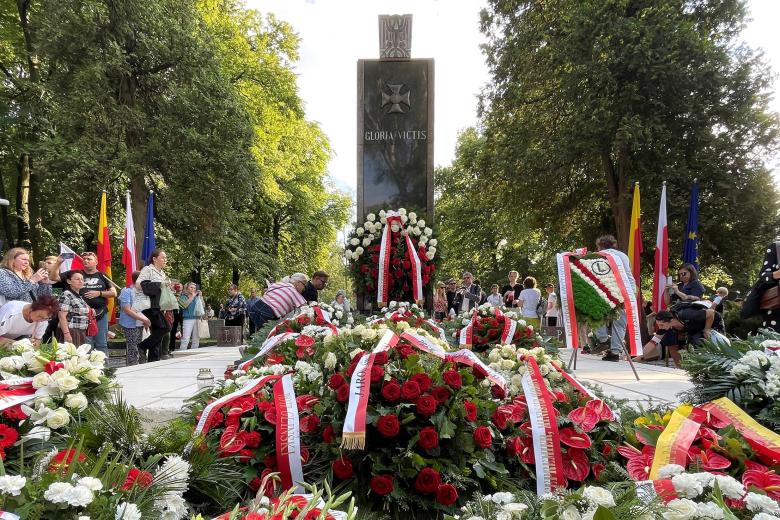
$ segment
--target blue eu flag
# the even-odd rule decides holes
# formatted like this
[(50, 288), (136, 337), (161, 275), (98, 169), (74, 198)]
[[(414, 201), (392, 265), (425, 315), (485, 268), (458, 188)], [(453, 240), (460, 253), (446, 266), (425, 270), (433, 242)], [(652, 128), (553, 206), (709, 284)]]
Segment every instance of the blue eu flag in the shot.
[(694, 181), (691, 193), (691, 197), (688, 215), (687, 228), (686, 228), (684, 244), (683, 261), (694, 265), (698, 271), (699, 267), (698, 244), (698, 197), (699, 191), (698, 182)]
[(142, 247), (142, 253), (141, 257), (145, 265), (148, 264), (151, 253), (156, 248), (156, 244), (154, 228), (154, 194), (150, 192), (147, 204), (147, 215), (144, 233), (144, 239)]

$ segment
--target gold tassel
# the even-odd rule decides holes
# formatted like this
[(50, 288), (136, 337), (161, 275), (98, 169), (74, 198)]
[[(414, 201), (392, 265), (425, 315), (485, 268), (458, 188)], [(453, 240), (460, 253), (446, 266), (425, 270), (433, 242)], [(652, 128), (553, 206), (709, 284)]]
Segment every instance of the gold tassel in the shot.
[(356, 449), (361, 450), (365, 449), (365, 432), (344, 432), (343, 435), (341, 446), (342, 449)]

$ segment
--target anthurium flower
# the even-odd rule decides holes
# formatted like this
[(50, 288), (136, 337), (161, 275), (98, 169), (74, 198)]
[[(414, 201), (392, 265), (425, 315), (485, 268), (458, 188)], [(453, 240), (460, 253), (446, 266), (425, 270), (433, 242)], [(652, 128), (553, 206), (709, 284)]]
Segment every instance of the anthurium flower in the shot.
[(560, 439), (563, 444), (575, 448), (585, 449), (591, 446), (592, 442), (589, 436), (585, 433), (580, 433), (571, 427), (566, 427), (559, 430)]
[(592, 431), (595, 426), (599, 421), (599, 417), (598, 413), (592, 409), (587, 407), (580, 407), (573, 410), (568, 414), (568, 418), (584, 432)]
[(694, 446), (689, 449), (688, 454), (692, 462), (695, 462), (699, 464), (704, 471), (712, 471), (725, 469), (731, 466), (731, 461), (725, 457), (717, 453), (710, 449), (702, 450), (699, 448)]
[(780, 501), (780, 477), (773, 471), (764, 471), (753, 469), (748, 469), (743, 473), (742, 482), (747, 488), (756, 488), (764, 492), (773, 499)]
[(565, 477), (570, 480), (581, 482), (586, 479), (590, 472), (590, 465), (585, 451), (577, 448), (570, 448), (562, 455), (563, 465), (563, 472)]
[(654, 456), (655, 448), (651, 446), (644, 446), (641, 451), (629, 445), (624, 445), (617, 448), (619, 453), (628, 459), (626, 468), (631, 478), (637, 481), (647, 480), (648, 479)]

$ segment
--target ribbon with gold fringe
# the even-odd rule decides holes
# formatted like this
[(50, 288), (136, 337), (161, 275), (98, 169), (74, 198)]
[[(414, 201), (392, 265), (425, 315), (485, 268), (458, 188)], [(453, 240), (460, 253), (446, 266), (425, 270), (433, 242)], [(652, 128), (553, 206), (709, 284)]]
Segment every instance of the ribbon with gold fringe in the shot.
[(388, 350), (396, 345), (399, 338), (393, 331), (387, 330), (369, 355), (364, 355), (359, 359), (350, 381), (349, 398), (346, 418), (344, 422), (341, 449), (364, 449), (366, 434), (366, 416), (369, 397), (371, 372), (376, 354)]
[(606, 259), (615, 276), (623, 301), (624, 312), (626, 313), (627, 327), (627, 335), (631, 356), (641, 356), (643, 353), (643, 347), (641, 339), (637, 302), (636, 295), (633, 289), (632, 278), (633, 274), (628, 272), (624, 269), (623, 264), (615, 254), (609, 251), (600, 251), (596, 253)]
[(477, 309), (475, 308), (472, 312), (472, 317), (468, 324), (461, 329), (459, 335), (459, 345), (470, 348), (473, 344), (473, 332), (475, 323), (477, 319)]
[(528, 408), (531, 425), (535, 459), (537, 490), (537, 494), (541, 495), (552, 492), (559, 488), (565, 488), (567, 482), (563, 472), (563, 464), (560, 446), (560, 441), (555, 412), (550, 395), (536, 361), (533, 357), (528, 357), (526, 361), (528, 370), (522, 377), (522, 384)]
[(701, 425), (706, 419), (706, 412), (699, 408), (695, 408), (690, 405), (681, 405), (674, 411), (668, 424), (659, 437), (649, 475), (650, 480), (658, 479), (660, 469), (669, 464), (675, 464), (686, 467), (689, 449), (695, 439)]
[(422, 267), (420, 258), (419, 258), (417, 249), (408, 233), (405, 236), (407, 249), (406, 253), (411, 265), (411, 271), (413, 298), (418, 305), (423, 303), (423, 298)]
[(258, 352), (250, 359), (238, 365), (238, 369), (245, 371), (251, 368), (255, 360), (263, 357), (273, 350), (276, 346), (288, 340), (292, 340), (296, 338), (301, 334), (297, 333), (290, 333), (286, 332), (275, 336), (269, 337), (263, 344)]
[(380, 248), (378, 271), (377, 296), (377, 301), (380, 307), (385, 307), (387, 305), (391, 279), (390, 270), (392, 243), (392, 235), (391, 226), (394, 221), (401, 226), (401, 216), (393, 210), (386, 213), (386, 222), (382, 234)]
[(732, 425), (742, 434), (745, 439), (756, 451), (765, 456), (772, 459), (776, 462), (780, 462), (780, 435), (764, 427), (757, 422), (728, 398), (724, 397), (702, 405), (701, 409), (719, 419)]
[(302, 493), (304, 480), (302, 465), (299, 416), (294, 387), (291, 374), (287, 374), (275, 383), (273, 392), (276, 415), (276, 459), (284, 489), (293, 488), (296, 493)]
[(576, 317), (571, 277), (570, 257), (571, 253), (560, 253), (556, 255), (557, 261), (559, 280), (560, 301), (567, 348), (577, 349), (579, 346), (578, 325)]
[(408, 331), (401, 334), (400, 339), (407, 341), (419, 350), (433, 355), (441, 359), (445, 359), (446, 351), (434, 343), (428, 338), (422, 335)]

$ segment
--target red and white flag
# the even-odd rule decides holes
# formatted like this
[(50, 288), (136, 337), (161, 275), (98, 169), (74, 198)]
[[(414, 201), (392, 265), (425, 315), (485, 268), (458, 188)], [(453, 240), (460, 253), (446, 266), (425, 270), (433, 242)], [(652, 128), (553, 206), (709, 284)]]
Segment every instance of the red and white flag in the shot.
[(130, 194), (128, 190), (126, 194), (126, 217), (122, 263), (125, 267), (126, 288), (132, 286), (132, 273), (138, 269), (136, 250), (136, 243), (133, 218), (131, 208)]
[(84, 270), (84, 263), (82, 257), (77, 254), (63, 243), (60, 241), (60, 256), (62, 256), (64, 260), (60, 267), (59, 273), (63, 274), (71, 270)]
[(665, 309), (664, 293), (668, 278), (668, 233), (666, 205), (666, 183), (664, 182), (661, 195), (658, 222), (655, 256), (653, 292), (653, 308), (654, 312)]

